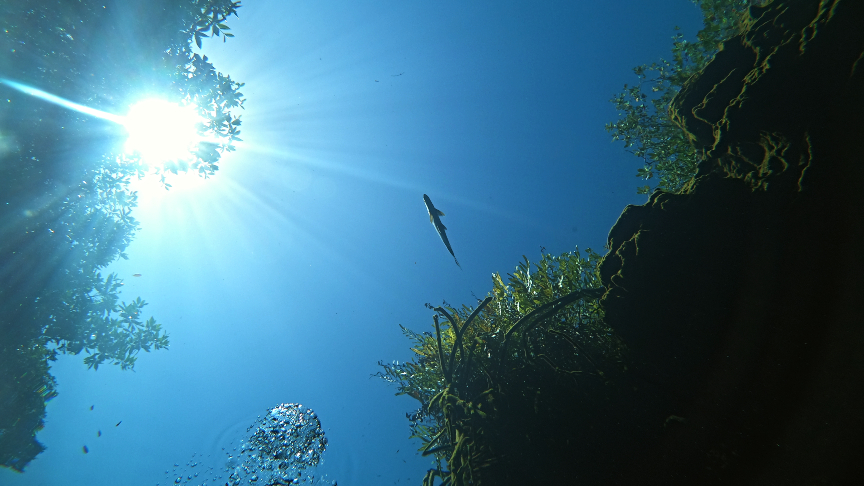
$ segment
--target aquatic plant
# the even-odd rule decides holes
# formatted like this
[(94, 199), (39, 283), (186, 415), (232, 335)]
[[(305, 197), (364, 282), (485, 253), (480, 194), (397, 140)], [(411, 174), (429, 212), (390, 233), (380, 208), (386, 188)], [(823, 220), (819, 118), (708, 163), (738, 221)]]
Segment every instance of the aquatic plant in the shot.
[[(543, 416), (560, 402), (557, 389), (566, 390), (589, 381), (601, 383), (621, 369), (623, 347), (602, 321), (602, 311), (597, 302), (603, 293), (596, 270), (600, 255), (588, 249), (584, 259), (578, 250), (557, 256), (542, 253), (541, 260), (532, 266), (526, 256), (507, 281), (495, 273), (492, 292), (474, 307), (432, 306), (434, 335), (430, 332), (418, 333), (402, 327), (403, 333), (411, 339), (416, 358), (410, 362), (378, 363), (384, 369), (376, 375), (398, 387), (397, 395), (408, 394), (422, 403), (420, 409), (408, 416), (413, 438), (420, 438), (422, 455), (434, 455), (437, 467), (429, 470), (422, 484), (431, 485), (437, 476), (443, 479), (442, 484), (463, 485), (487, 483), (493, 485), (508, 466), (500, 461), (502, 457), (513, 457), (535, 446), (526, 443), (534, 419), (524, 416), (526, 405), (532, 415)], [(520, 421), (529, 428), (512, 426)]]
[[(691, 0), (702, 9), (704, 27), (698, 32), (696, 42), (685, 41), (683, 34), (677, 32), (672, 38), (672, 60), (662, 59), (658, 62), (637, 66), (633, 70), (638, 79), (636, 85), (625, 84), (623, 90), (610, 100), (619, 112), (618, 120), (606, 124), (605, 129), (612, 134), (613, 141), (623, 140), (626, 149), (643, 160), (643, 167), (637, 170), (637, 176), (644, 180), (658, 178), (657, 188), (670, 192), (679, 192), (695, 174), (700, 157), (681, 128), (671, 120), (668, 111), (669, 105), (686, 80), (703, 69), (718, 51), (721, 43), (740, 32), (745, 13), (751, 5), (760, 5), (768, 2), (757, 0)], [(638, 194), (647, 194), (652, 190), (648, 184), (637, 188)]]
[(85, 0), (77, 2), (33, 1), (0, 3), (0, 48), (3, 52), (3, 77), (104, 112), (123, 114), (132, 98), (143, 92), (162, 94), (176, 102), (196, 106), (203, 118), (199, 132), (219, 142), (202, 144), (189, 162), (167, 161), (153, 168), (138, 156), (121, 152), (123, 127), (54, 105), (2, 85), (5, 103), (0, 121), (0, 222), (0, 256), (0, 429), (0, 465), (21, 471), (43, 448), (34, 435), (43, 425), (45, 401), (56, 395), (56, 385), (47, 365), (59, 355), (86, 353), (84, 364), (94, 369), (107, 362), (132, 370), (139, 352), (168, 347), (168, 337), (153, 317), (145, 321), (140, 314), (146, 303), (138, 297), (125, 304), (119, 297), (123, 282), (115, 275), (102, 276), (105, 267), (118, 258), (126, 258), (125, 252), (139, 225), (132, 215), (138, 195), (129, 189), (130, 180), (152, 170), (161, 176), (166, 188), (165, 173), (189, 170), (206, 177), (215, 173), (221, 153), (233, 150), (241, 120), (230, 112), (242, 106), (241, 84), (216, 71), (206, 58), (192, 52), (192, 43), (210, 35), (228, 37), (226, 19), (240, 7), (240, 1), (212, 0), (160, 1), (127, 17), (118, 11), (123, 6)]

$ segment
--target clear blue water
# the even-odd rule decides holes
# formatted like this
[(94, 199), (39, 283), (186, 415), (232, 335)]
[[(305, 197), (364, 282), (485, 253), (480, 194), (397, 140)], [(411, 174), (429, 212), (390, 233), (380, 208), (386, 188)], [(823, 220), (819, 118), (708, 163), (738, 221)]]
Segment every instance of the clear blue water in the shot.
[[(166, 485), (206, 468), (225, 468), (224, 446), (237, 443), (255, 419), (280, 403), (298, 402), (316, 411), (329, 443), (322, 473), (344, 485), (419, 484), (431, 461), (418, 455), (404, 416), (418, 405), (374, 377), (377, 361), (408, 360), (412, 355), (398, 325), (425, 331), (432, 321), (424, 302), (472, 303), (491, 288), (491, 273), (511, 271), (523, 255), (536, 260), (542, 246), (553, 255), (584, 246), (602, 250), (607, 233), (625, 205), (645, 202), (635, 191), (639, 161), (612, 142), (602, 127), (617, 115), (608, 100), (634, 78), (631, 68), (668, 55), (675, 24), (691, 37), (701, 25), (698, 8), (686, 0), (599, 2), (333, 2), (290, 2), (249, 0), (230, 23), (234, 37), (227, 42), (206, 42), (203, 49), (218, 69), (247, 84), (243, 132), (237, 151), (222, 158), (220, 172), (210, 180), (178, 176), (167, 193), (151, 180), (138, 183), (140, 231), (123, 259), (108, 268), (126, 281), (124, 296), (141, 296), (170, 335), (171, 349), (142, 355), (132, 373), (108, 365), (88, 371), (78, 356), (64, 356), (52, 366), (60, 395), (48, 403), (46, 426), (37, 436), (48, 448), (20, 474), (0, 469), (0, 485)], [(426, 192), (442, 211), (459, 270), (431, 225), (421, 196)]]

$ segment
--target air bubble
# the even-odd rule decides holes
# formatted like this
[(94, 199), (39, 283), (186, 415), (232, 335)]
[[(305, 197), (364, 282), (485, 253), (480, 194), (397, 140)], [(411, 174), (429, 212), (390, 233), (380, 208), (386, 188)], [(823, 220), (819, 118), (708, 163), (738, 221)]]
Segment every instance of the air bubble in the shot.
[[(326, 475), (320, 476), (312, 469), (319, 465), (327, 446), (327, 441), (317, 415), (312, 410), (295, 403), (285, 403), (268, 410), (266, 414), (258, 417), (246, 430), (245, 437), (222, 449), (224, 461), (221, 468), (210, 465), (205, 461), (199, 462), (192, 460), (186, 463), (187, 473), (192, 473), (188, 469), (194, 468), (205, 471), (202, 478), (215, 484), (230, 486), (309, 484), (314, 485), (332, 484)], [(220, 468), (228, 480), (214, 480)], [(180, 484), (183, 479), (182, 475), (175, 484)], [(195, 468), (200, 464), (203, 468)]]

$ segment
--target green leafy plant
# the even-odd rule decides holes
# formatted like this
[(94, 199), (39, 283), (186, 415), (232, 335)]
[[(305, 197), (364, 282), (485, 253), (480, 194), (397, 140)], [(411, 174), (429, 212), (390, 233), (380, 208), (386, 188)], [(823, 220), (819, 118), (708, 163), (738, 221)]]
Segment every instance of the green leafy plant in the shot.
[[(766, 3), (747, 0), (692, 0), (702, 9), (704, 28), (698, 32), (696, 42), (687, 41), (679, 31), (672, 38), (673, 43), (671, 60), (662, 59), (658, 62), (637, 66), (633, 70), (638, 80), (635, 85), (624, 84), (624, 89), (610, 100), (619, 112), (619, 119), (605, 125), (606, 130), (611, 133), (613, 141), (624, 141), (625, 149), (642, 159), (643, 167), (637, 170), (637, 177), (646, 180), (657, 178), (657, 188), (669, 192), (679, 192), (695, 173), (700, 157), (681, 128), (671, 121), (668, 111), (671, 101), (690, 77), (703, 69), (719, 49), (721, 43), (740, 32), (746, 9), (751, 5)], [(647, 194), (651, 192), (651, 185), (637, 187), (637, 194)]]
[[(83, 350), (89, 355), (83, 359), (88, 368), (98, 369), (99, 365), (109, 361), (125, 370), (133, 368), (138, 354), (141, 350), (148, 352), (152, 349), (164, 349), (168, 347), (168, 338), (152, 316), (145, 323), (140, 320), (141, 309), (148, 304), (139, 297), (128, 304), (124, 302), (118, 303), (118, 292), (122, 282), (115, 274), (111, 274), (98, 284), (91, 294), (87, 313), (88, 319), (80, 324), (75, 333), (64, 340), (51, 332), (45, 334), (53, 336), (50, 347), (60, 353), (79, 354)], [(97, 274), (97, 280), (102, 276)]]
[[(6, 78), (106, 112), (122, 115), (141, 93), (156, 94), (178, 104), (195, 106), (203, 120), (197, 131), (208, 139), (188, 161), (172, 161), (150, 168), (140, 158), (119, 151), (125, 132), (121, 126), (67, 110), (0, 85), (4, 98), (0, 129), (0, 269), (0, 465), (20, 471), (45, 448), (34, 438), (45, 417), (45, 402), (57, 394), (49, 363), (61, 354), (84, 355), (84, 364), (93, 370), (106, 363), (133, 370), (140, 352), (168, 348), (168, 336), (156, 320), (141, 315), (146, 304), (140, 297), (125, 303), (120, 296), (123, 283), (116, 275), (103, 276), (105, 267), (124, 254), (139, 226), (133, 215), (139, 196), (129, 188), (131, 180), (154, 171), (168, 189), (165, 174), (192, 170), (205, 178), (216, 173), (221, 155), (232, 150), (239, 139), (241, 121), (236, 111), (243, 108), (242, 84), (217, 71), (206, 57), (192, 51), (207, 36), (231, 37), (226, 21), (241, 6), (238, 0), (152, 0), (146, 8), (135, 8), (134, 2), (109, 4), (88, 0), (65, 2), (37, 0), (25, 2), (0, 2), (0, 70)], [(133, 20), (117, 13), (122, 7), (136, 12)]]
[(198, 47), (202, 46), (201, 40), (209, 35), (216, 37), (222, 36), (224, 41), (233, 36), (224, 22), (232, 15), (236, 16), (241, 1), (219, 0), (199, 0), (190, 3), (184, 13), (188, 28), (183, 31), (185, 41), (175, 43), (166, 53), (165, 60), (166, 66), (174, 66), (171, 88), (184, 104), (196, 107), (198, 114), (204, 121), (198, 132), (206, 139), (219, 141), (201, 143), (192, 163), (174, 161), (165, 165), (162, 169), (174, 172), (192, 170), (205, 177), (212, 175), (218, 170), (218, 162), (222, 154), (236, 150), (232, 142), (243, 140), (239, 138), (241, 122), (240, 116), (232, 115), (231, 109), (242, 108), (245, 100), (239, 90), (244, 84), (232, 80), (230, 76), (216, 71), (206, 57), (193, 52), (191, 46), (192, 38)]
[(513, 418), (511, 414), (517, 403), (531, 402), (539, 411), (543, 394), (565, 382), (573, 384), (591, 380), (602, 381), (621, 367), (622, 345), (602, 322), (602, 311), (597, 302), (602, 293), (596, 268), (601, 256), (588, 249), (586, 259), (577, 250), (557, 257), (545, 253), (533, 267), (526, 257), (506, 282), (499, 273), (494, 275), (492, 292), (474, 307), (426, 306), (434, 311), (433, 320), (434, 336), (431, 332), (418, 333), (402, 327), (403, 333), (412, 341), (415, 357), (411, 362), (378, 363), (384, 369), (376, 375), (398, 387), (397, 395), (410, 395), (421, 403), (420, 409), (408, 416), (413, 438), (420, 438), (422, 455), (434, 455), (437, 466), (427, 473), (423, 485), (431, 485), (437, 476), (443, 479), (441, 484), (466, 485), (489, 481), (500, 471), (500, 457), (520, 445), (504, 434)]

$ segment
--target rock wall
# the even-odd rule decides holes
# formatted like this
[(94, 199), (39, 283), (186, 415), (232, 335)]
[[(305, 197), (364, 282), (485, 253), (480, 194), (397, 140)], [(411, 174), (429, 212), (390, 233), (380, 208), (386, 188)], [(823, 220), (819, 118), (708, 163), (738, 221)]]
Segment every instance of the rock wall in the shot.
[(607, 292), (602, 301), (609, 323), (628, 345), (649, 435), (640, 457), (625, 459), (618, 484), (850, 484), (864, 464), (864, 144), (864, 0), (795, 0), (751, 8), (746, 33), (729, 40), (703, 72), (690, 80), (674, 101), (670, 112), (704, 156), (697, 175), (681, 195), (654, 193), (645, 205), (627, 207), (609, 234), (610, 252), (600, 267)]

